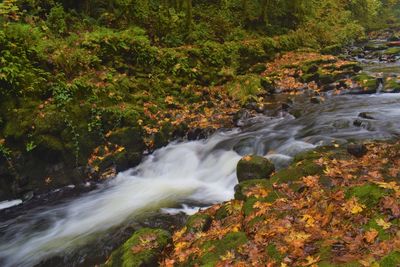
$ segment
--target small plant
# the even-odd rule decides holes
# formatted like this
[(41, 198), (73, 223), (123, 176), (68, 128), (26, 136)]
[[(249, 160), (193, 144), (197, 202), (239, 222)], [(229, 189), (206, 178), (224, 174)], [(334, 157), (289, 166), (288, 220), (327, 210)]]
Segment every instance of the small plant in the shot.
[(35, 141), (31, 141), (27, 143), (26, 146), (26, 151), (29, 152), (30, 152), (36, 148), (38, 146), (33, 142)]
[(0, 155), (1, 155), (8, 161), (10, 161), (11, 151), (10, 149), (5, 146), (5, 141), (4, 139), (0, 139)]

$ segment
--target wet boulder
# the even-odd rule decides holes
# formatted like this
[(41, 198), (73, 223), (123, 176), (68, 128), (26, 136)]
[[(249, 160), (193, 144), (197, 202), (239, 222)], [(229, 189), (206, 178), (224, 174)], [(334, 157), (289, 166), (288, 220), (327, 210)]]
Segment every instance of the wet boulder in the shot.
[(124, 244), (114, 251), (104, 265), (106, 267), (113, 267), (128, 266), (132, 267), (153, 266), (157, 266), (158, 264), (159, 257), (164, 248), (171, 242), (171, 235), (167, 231), (159, 229), (155, 229), (143, 228), (133, 234)]
[(271, 174), (276, 170), (272, 162), (265, 158), (260, 156), (252, 155), (247, 155), (240, 160), (237, 166), (237, 177), (239, 182), (254, 179), (265, 179), (269, 178)]
[(248, 110), (244, 109), (240, 109), (233, 117), (233, 122), (236, 127), (240, 127), (244, 126), (244, 122), (243, 121), (250, 118), (251, 116), (250, 112)]
[(370, 112), (362, 112), (360, 113), (359, 113), (358, 117), (365, 119), (373, 120), (375, 119)]
[(347, 147), (347, 152), (352, 155), (356, 157), (361, 157), (365, 155), (368, 151), (366, 146), (363, 144), (349, 144)]

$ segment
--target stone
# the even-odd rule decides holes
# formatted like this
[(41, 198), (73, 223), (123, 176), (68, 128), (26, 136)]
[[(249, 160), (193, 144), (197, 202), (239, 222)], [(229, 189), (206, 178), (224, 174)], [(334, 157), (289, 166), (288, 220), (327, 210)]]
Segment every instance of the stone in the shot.
[(362, 112), (357, 116), (364, 119), (368, 119), (372, 120), (376, 119), (368, 112)]
[(250, 112), (249, 111), (245, 109), (240, 109), (233, 117), (233, 122), (236, 127), (240, 127), (244, 126), (243, 120), (249, 119), (251, 116)]
[(352, 155), (356, 157), (361, 157), (365, 155), (368, 151), (365, 145), (363, 144), (349, 144), (347, 147), (347, 152)]
[(310, 100), (311, 103), (315, 104), (319, 104), (323, 102), (322, 98), (320, 97), (312, 97)]
[(158, 229), (143, 228), (134, 233), (124, 244), (114, 251), (104, 265), (106, 267), (111, 267), (128, 266), (132, 267), (153, 266), (157, 266), (160, 255), (163, 250), (171, 241), (171, 234), (164, 230)]
[(265, 179), (269, 178), (271, 174), (276, 170), (272, 162), (265, 158), (260, 156), (252, 155), (247, 155), (240, 160), (237, 166), (237, 177), (239, 182), (254, 179)]

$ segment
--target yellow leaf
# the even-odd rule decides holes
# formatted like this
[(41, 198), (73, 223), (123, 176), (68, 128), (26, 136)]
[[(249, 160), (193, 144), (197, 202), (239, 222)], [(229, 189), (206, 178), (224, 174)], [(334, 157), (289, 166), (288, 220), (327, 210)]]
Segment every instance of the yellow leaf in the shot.
[(385, 230), (390, 228), (392, 224), (389, 222), (385, 222), (381, 217), (380, 219), (376, 219), (376, 223), (380, 226)]
[(307, 228), (308, 227), (313, 227), (315, 222), (315, 219), (311, 216), (306, 214), (305, 216), (304, 214), (301, 220), (303, 222), (305, 222)]
[(251, 155), (245, 155), (247, 156), (243, 157), (243, 160), (246, 161), (250, 161), (252, 159)]
[(379, 187), (386, 189), (390, 189), (396, 191), (396, 192), (400, 192), (400, 186), (395, 182), (385, 183), (387, 182), (376, 182), (377, 185), (379, 185)]
[(318, 256), (315, 258), (311, 256), (308, 256), (306, 259), (307, 262), (301, 265), (304, 266), (309, 266), (314, 264), (320, 261), (320, 257)]
[(233, 254), (231, 251), (227, 251), (227, 253), (225, 255), (221, 256), (221, 260), (231, 260), (235, 258), (234, 252)]
[(121, 147), (123, 146), (119, 147), (116, 151), (117, 152), (121, 152), (125, 150), (125, 147)]
[(349, 210), (352, 214), (356, 214), (361, 213), (364, 209), (365, 207), (366, 206), (357, 202), (357, 198), (354, 198), (354, 197), (348, 201), (344, 204), (344, 208), (345, 210)]

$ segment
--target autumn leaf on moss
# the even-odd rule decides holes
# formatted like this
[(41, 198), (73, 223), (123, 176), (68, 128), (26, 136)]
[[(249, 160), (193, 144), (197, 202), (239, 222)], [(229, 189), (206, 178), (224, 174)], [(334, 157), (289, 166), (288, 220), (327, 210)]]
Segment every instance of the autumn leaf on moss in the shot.
[(353, 197), (345, 203), (343, 207), (345, 210), (349, 211), (353, 214), (357, 214), (362, 212), (366, 207), (365, 205), (358, 203), (358, 202), (357, 198)]
[(378, 225), (380, 226), (385, 230), (390, 228), (392, 224), (390, 222), (386, 222), (384, 219), (380, 218), (381, 219), (376, 219), (377, 226)]
[(370, 229), (372, 230), (366, 231), (364, 236), (365, 240), (369, 243), (373, 243), (375, 240), (379, 233), (377, 230), (374, 229)]
[(314, 265), (320, 261), (320, 256), (315, 257), (309, 256), (306, 257), (306, 262), (301, 265), (302, 266), (316, 266), (318, 265)]

